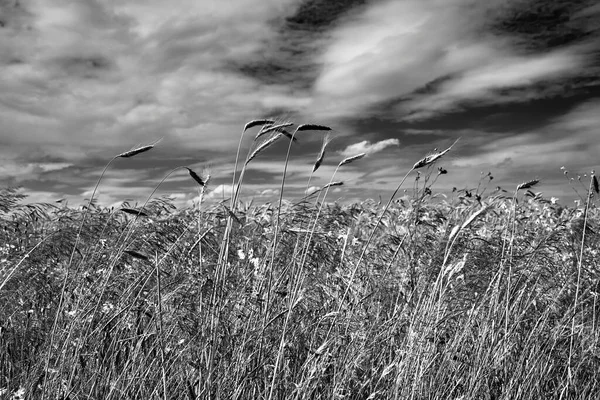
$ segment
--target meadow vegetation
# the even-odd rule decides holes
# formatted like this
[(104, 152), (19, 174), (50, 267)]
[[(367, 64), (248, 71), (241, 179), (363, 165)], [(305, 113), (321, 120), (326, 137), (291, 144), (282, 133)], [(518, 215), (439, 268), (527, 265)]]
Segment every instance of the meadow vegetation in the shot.
[[(302, 133), (325, 135), (330, 128), (318, 125), (299, 125), (290, 133), (291, 124), (259, 119), (244, 126), (245, 135), (258, 128), (255, 141), (246, 158), (237, 160), (231, 200), (208, 204), (202, 197), (210, 188), (210, 177), (183, 166), (168, 174), (188, 173), (192, 190), (198, 189), (198, 201), (190, 208), (176, 209), (170, 200), (150, 194), (146, 203), (110, 208), (97, 205), (93, 197), (83, 206), (23, 204), (24, 195), (14, 187), (0, 190), (0, 398), (65, 399), (593, 399), (600, 397), (600, 333), (598, 320), (600, 283), (598, 178), (584, 175), (578, 205), (568, 207), (534, 192), (538, 181), (516, 182), (513, 188), (494, 189), (491, 175), (484, 175), (475, 189), (460, 188), (445, 198), (436, 192), (436, 181), (444, 179), (443, 159), (450, 148), (423, 157), (399, 181), (393, 196), (385, 203), (368, 200), (351, 204), (328, 203), (327, 191), (338, 184), (334, 175), (323, 189), (301, 199), (284, 197), (287, 162), (283, 165), (280, 198), (267, 204), (248, 203), (241, 194), (246, 166), (276, 141), (287, 140), (291, 150), (302, 145)], [(154, 143), (114, 157), (151, 157)], [(315, 174), (326, 158), (327, 137), (312, 168)], [(339, 161), (338, 168), (361, 162), (362, 154)]]

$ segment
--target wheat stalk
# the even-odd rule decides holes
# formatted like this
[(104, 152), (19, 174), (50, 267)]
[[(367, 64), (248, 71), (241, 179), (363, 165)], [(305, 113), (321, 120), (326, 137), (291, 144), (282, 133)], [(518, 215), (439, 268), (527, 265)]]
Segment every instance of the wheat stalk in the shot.
[(297, 130), (298, 132), (303, 131), (311, 130), (324, 131), (330, 131), (333, 129), (327, 126), (315, 124), (302, 124), (298, 126)]
[(191, 177), (202, 187), (204, 187), (206, 183), (198, 174), (189, 168), (188, 167), (184, 167), (188, 172)]
[(413, 169), (417, 169), (430, 165), (436, 161), (450, 151), (454, 145), (458, 142), (459, 138), (449, 147), (445, 150), (444, 151), (432, 154), (425, 157), (414, 164)]
[(315, 162), (313, 166), (313, 174), (320, 167), (324, 159), (326, 148), (331, 141), (332, 139), (331, 135), (327, 134), (324, 138), (321, 148), (316, 161)]
[(535, 179), (519, 184), (516, 189), (518, 191), (524, 189), (528, 189), (536, 185), (540, 182), (538, 179)]
[(259, 139), (262, 136), (268, 133), (273, 132), (280, 132), (285, 128), (293, 125), (293, 123), (291, 122), (287, 122), (279, 124), (275, 125), (269, 126), (267, 128), (261, 129), (255, 137), (255, 140)]
[(155, 147), (155, 145), (159, 143), (162, 139), (160, 139), (155, 142), (151, 144), (137, 148), (124, 152), (116, 156), (118, 158), (129, 158), (134, 156), (148, 151)]
[(148, 217), (148, 214), (141, 210), (136, 209), (132, 208), (121, 208), (120, 211), (121, 211), (128, 214), (145, 217)]
[(293, 142), (297, 142), (299, 140), (294, 136), (296, 135), (292, 134), (286, 130), (284, 129), (282, 129), (278, 132), (280, 132), (289, 139)]
[(249, 129), (256, 126), (263, 125), (271, 125), (275, 123), (276, 122), (270, 119), (256, 119), (258, 120), (253, 120), (246, 123), (243, 130), (244, 132)]
[(246, 165), (260, 153), (269, 147), (284, 135), (280, 132), (278, 132), (278, 133), (272, 136), (268, 139), (263, 142), (258, 146), (254, 149), (254, 151), (250, 154), (245, 163)]
[(331, 182), (325, 185), (320, 189), (323, 190), (324, 190), (330, 187), (341, 186), (345, 183), (342, 181), (337, 181), (335, 182)]
[(338, 167), (348, 164), (354, 161), (362, 159), (364, 156), (365, 158), (366, 153), (362, 153), (349, 157), (346, 158), (339, 163)]

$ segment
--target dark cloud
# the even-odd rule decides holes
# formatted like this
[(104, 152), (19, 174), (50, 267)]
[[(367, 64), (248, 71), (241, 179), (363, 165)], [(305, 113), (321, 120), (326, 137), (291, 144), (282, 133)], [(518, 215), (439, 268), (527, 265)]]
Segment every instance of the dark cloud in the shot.
[[(24, 2), (0, 0), (0, 153), (0, 182), (21, 183), (37, 194), (62, 192), (75, 197), (87, 196), (104, 165), (115, 154), (163, 137), (157, 148), (142, 157), (114, 162), (108, 174), (101, 201), (113, 202), (142, 193), (175, 167), (212, 165), (213, 185), (226, 193), (241, 128), (246, 121), (264, 116), (287, 118), (295, 122), (331, 125), (336, 136), (313, 185), (327, 184), (344, 150), (370, 149), (395, 144), (340, 171), (345, 191), (360, 194), (351, 187), (365, 181), (370, 190), (384, 193), (402, 170), (411, 167), (419, 157), (460, 137), (464, 138), (444, 161), (450, 170), (444, 184), (460, 186), (478, 177), (480, 169), (504, 167), (505, 173), (497, 181), (520, 180), (524, 169), (545, 179), (556, 163), (573, 159), (574, 168), (587, 168), (595, 161), (600, 95), (600, 9), (593, 1), (481, 0), (204, 0), (142, 0), (66, 2), (58, 0)], [(288, 143), (280, 142), (252, 162), (247, 177), (248, 194), (276, 193)], [(292, 150), (289, 168), (289, 193), (303, 193), (323, 135), (304, 131)], [(164, 187), (187, 200), (188, 176), (175, 174)], [(242, 140), (242, 155), (252, 146), (252, 132)]]
[(324, 45), (324, 37), (331, 28), (341, 19), (364, 8), (370, 2), (367, 0), (310, 0), (301, 2), (293, 14), (283, 18), (270, 21), (278, 34), (270, 40), (263, 43), (260, 49), (246, 59), (229, 66), (265, 84), (272, 84), (285, 85), (295, 90), (309, 90), (320, 73), (320, 65), (316, 56), (321, 52)]
[(0, 29), (7, 31), (18, 31), (30, 29), (29, 21), (30, 23), (31, 14), (21, 5), (21, 1), (17, 0), (0, 0)]
[(288, 25), (288, 29), (299, 30), (307, 30), (311, 31), (320, 30), (325, 30), (328, 28), (343, 16), (351, 12), (356, 12), (361, 9), (370, 2), (373, 3), (373, 0), (309, 0), (301, 3), (294, 14), (286, 18)]
[(93, 55), (91, 56), (66, 56), (57, 58), (49, 61), (49, 62), (55, 70), (55, 74), (65, 75), (71, 78), (92, 79), (97, 79), (101, 78), (107, 73), (115, 69), (115, 63), (110, 59), (101, 55)]
[(505, 5), (494, 12), (496, 18), (491, 18), (487, 28), (491, 33), (508, 37), (524, 50), (529, 51), (542, 51), (579, 42), (598, 34), (599, 23), (597, 15), (590, 14), (585, 12), (597, 3), (593, 0), (520, 0), (516, 1), (507, 1)]

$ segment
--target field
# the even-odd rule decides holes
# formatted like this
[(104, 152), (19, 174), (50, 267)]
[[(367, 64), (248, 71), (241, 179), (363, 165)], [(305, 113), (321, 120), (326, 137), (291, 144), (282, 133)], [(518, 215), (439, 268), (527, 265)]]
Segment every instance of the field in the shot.
[[(445, 198), (436, 192), (436, 180), (446, 172), (439, 164), (450, 149), (416, 160), (412, 170), (399, 172), (398, 188), (389, 201), (336, 204), (327, 201), (328, 188), (341, 184), (332, 177), (330, 185), (303, 199), (280, 198), (268, 204), (252, 204), (240, 196), (245, 167), (277, 140), (288, 140), (301, 130), (328, 130), (319, 125), (300, 125), (290, 134), (283, 125), (261, 120), (247, 124), (245, 131), (261, 126), (257, 141), (240, 166), (232, 200), (213, 204), (201, 200), (210, 187), (209, 177), (183, 167), (173, 172), (189, 174), (191, 188), (199, 192), (199, 202), (187, 209), (176, 209), (168, 199), (149, 196), (147, 203), (106, 209), (92, 201), (79, 208), (44, 204), (22, 205), (23, 193), (9, 188), (0, 190), (0, 398), (99, 399), (600, 399), (600, 333), (598, 320), (600, 284), (598, 181), (594, 175), (582, 177), (579, 205), (568, 207), (534, 193), (538, 181), (516, 182), (514, 187), (496, 191), (486, 175), (469, 190), (460, 188)], [(151, 145), (120, 154), (114, 158), (151, 157)], [(321, 150), (313, 169), (322, 164), (326, 148)], [(360, 163), (359, 154), (338, 164)]]

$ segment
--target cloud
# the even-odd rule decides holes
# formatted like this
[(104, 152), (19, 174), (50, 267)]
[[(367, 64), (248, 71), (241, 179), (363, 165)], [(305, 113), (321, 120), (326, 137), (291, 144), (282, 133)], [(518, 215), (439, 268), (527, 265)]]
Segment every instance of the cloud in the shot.
[(229, 185), (225, 184), (221, 184), (216, 187), (208, 192), (208, 193), (205, 197), (205, 199), (209, 199), (220, 200), (225, 199), (231, 197), (232, 193), (232, 189), (230, 183)]
[(272, 197), (278, 195), (280, 191), (276, 189), (266, 189), (259, 192), (258, 193), (258, 197)]
[[(0, 120), (0, 168), (2, 184), (22, 184), (36, 193), (58, 193), (80, 197), (112, 156), (135, 146), (164, 138), (150, 156), (115, 162), (108, 171), (109, 180), (101, 188), (101, 200), (114, 201), (145, 196), (159, 176), (180, 165), (213, 165), (216, 190), (206, 193), (214, 199), (231, 196), (228, 184), (241, 129), (246, 120), (282, 114), (297, 121), (331, 125), (337, 132), (337, 154), (333, 149), (310, 182), (315, 185), (326, 185), (341, 158), (362, 152), (375, 153), (400, 142), (395, 138), (378, 142), (371, 136), (356, 136), (365, 129), (384, 133), (399, 132), (404, 145), (392, 156), (386, 152), (361, 161), (361, 168), (342, 168), (334, 178), (384, 189), (388, 176), (367, 177), (403, 166), (414, 152), (424, 150), (424, 134), (442, 140), (462, 129), (460, 117), (451, 121), (453, 129), (431, 120), (459, 110), (472, 119), (471, 106), (506, 105), (552, 97), (569, 100), (570, 114), (557, 117), (542, 128), (480, 132), (471, 125), (462, 159), (451, 157), (457, 169), (490, 164), (507, 165), (514, 171), (572, 157), (583, 166), (595, 150), (598, 106), (593, 101), (578, 107), (571, 88), (598, 86), (598, 67), (593, 64), (598, 52), (598, 6), (582, 7), (554, 28), (544, 16), (527, 25), (520, 22), (538, 11), (551, 15), (558, 6), (553, 3), (535, 10), (519, 9), (534, 2), (518, 0), (393, 0), (334, 2), (294, 0), (168, 1), (142, 0), (66, 2), (62, 0), (35, 0), (3, 3), (0, 36)], [(243, 195), (275, 193), (279, 185), (283, 164), (275, 149), (249, 164)], [(311, 174), (318, 138), (300, 138), (287, 170), (285, 195), (301, 195)], [(183, 172), (169, 179), (162, 191), (185, 194), (191, 179)], [(557, 31), (563, 45), (543, 46), (550, 31)], [(251, 147), (252, 135), (245, 135), (241, 146), (244, 151)], [(512, 31), (501, 28), (508, 22)]]
[[(366, 117), (378, 113), (377, 106), (402, 100), (394, 110), (396, 119), (420, 119), (427, 118), (455, 109), (465, 100), (490, 102), (525, 101), (540, 95), (532, 85), (541, 82), (548, 84), (578, 75), (590, 75), (599, 41), (593, 39), (553, 50), (525, 51), (526, 42), (520, 42), (508, 33), (499, 33), (490, 28), (496, 20), (507, 19), (508, 11), (526, 5), (517, 1), (431, 0), (388, 0), (373, 3), (361, 14), (350, 17), (333, 30), (321, 56), (322, 70), (315, 83), (314, 99), (309, 112), (328, 118)], [(496, 92), (519, 87), (529, 88), (526, 92), (507, 98)]]
[(589, 169), (594, 168), (594, 161), (600, 153), (600, 142), (596, 139), (600, 129), (600, 100), (592, 100), (582, 104), (566, 114), (557, 117), (545, 126), (538, 129), (517, 135), (505, 134), (498, 138), (490, 140), (479, 145), (475, 154), (461, 157), (453, 161), (453, 165), (457, 167), (474, 167), (478, 168), (501, 167), (507, 173), (519, 174), (525, 170), (549, 173), (551, 169), (556, 170), (562, 165), (567, 165), (571, 168), (578, 168)]
[(309, 195), (317, 192), (321, 190), (321, 187), (317, 186), (312, 186), (308, 188), (303, 192), (307, 195)]
[(2, 161), (0, 165), (0, 175), (5, 179), (16, 178), (17, 181), (28, 179), (41, 179), (47, 172), (59, 171), (71, 167), (73, 164), (61, 162), (22, 163), (4, 159), (0, 159)]
[(410, 113), (406, 119), (413, 120), (422, 119), (457, 108), (465, 101), (477, 101), (480, 106), (484, 102), (494, 104), (526, 101), (539, 96), (534, 89), (525, 94), (518, 92), (513, 96), (499, 93), (500, 90), (532, 85), (539, 82), (556, 78), (574, 77), (579, 68), (586, 65), (584, 58), (575, 52), (563, 50), (539, 56), (519, 57), (504, 57), (491, 60), (487, 65), (476, 67), (458, 77), (450, 79), (439, 85), (435, 93), (419, 96), (405, 104), (401, 104), (397, 109)]
[(372, 144), (367, 140), (357, 143), (350, 145), (341, 151), (341, 155), (346, 157), (350, 157), (361, 153), (372, 154), (379, 152), (390, 146), (399, 146), (399, 140), (393, 138), (380, 141)]
[(293, 107), (297, 101), (291, 92), (280, 86), (266, 85), (225, 67), (235, 61), (241, 61), (261, 50), (264, 42), (279, 35), (273, 20), (292, 13), (298, 4), (298, 0), (235, 0), (225, 5), (217, 1), (175, 0), (171, 2), (126, 0), (121, 2), (102, 2), (94, 0), (66, 4), (63, 0), (37, 0), (8, 5), (6, 28), (0, 36), (0, 49), (6, 61), (0, 64), (0, 90), (3, 94), (0, 106), (3, 129), (0, 134), (3, 144), (22, 157), (33, 147), (70, 146), (69, 159), (85, 159), (91, 154), (106, 154), (139, 142), (148, 142), (164, 136), (167, 144), (184, 151), (200, 150), (206, 152), (229, 150), (237, 142), (240, 128), (245, 121), (278, 103), (286, 103)]

